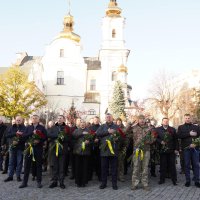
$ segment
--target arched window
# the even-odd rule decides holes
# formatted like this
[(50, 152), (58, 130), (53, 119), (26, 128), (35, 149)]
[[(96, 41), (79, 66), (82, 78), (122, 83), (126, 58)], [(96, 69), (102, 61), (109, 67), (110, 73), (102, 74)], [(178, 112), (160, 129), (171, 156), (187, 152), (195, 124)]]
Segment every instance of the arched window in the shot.
[(112, 73), (112, 81), (116, 81), (117, 79), (117, 73), (118, 72), (114, 71)]
[(112, 38), (115, 38), (116, 36), (116, 32), (114, 28), (112, 31)]

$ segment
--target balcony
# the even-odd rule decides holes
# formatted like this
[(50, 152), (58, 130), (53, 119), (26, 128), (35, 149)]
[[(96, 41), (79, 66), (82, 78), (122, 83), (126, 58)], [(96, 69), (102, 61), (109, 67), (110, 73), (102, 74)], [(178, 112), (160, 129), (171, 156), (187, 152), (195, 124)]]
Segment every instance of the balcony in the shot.
[(100, 94), (97, 92), (87, 92), (86, 94), (85, 92), (84, 98), (84, 102), (87, 103), (100, 103)]

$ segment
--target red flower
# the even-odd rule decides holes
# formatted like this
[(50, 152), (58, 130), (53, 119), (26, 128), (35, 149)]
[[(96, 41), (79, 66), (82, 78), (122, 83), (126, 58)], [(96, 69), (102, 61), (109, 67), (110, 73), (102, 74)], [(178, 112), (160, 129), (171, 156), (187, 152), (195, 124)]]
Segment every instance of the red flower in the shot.
[(123, 129), (119, 128), (117, 130), (120, 134), (122, 137), (123, 138), (125, 138), (125, 133), (121, 130)]
[(156, 138), (157, 138), (158, 134), (154, 129), (152, 132), (153, 137)]
[(45, 135), (40, 131), (42, 130), (36, 130), (36, 133), (40, 138), (45, 139)]
[(91, 135), (95, 135), (97, 133), (93, 130), (91, 130), (89, 131)]
[(167, 131), (171, 136), (173, 134), (173, 130), (172, 129), (168, 127), (167, 130)]
[(65, 133), (67, 134), (71, 134), (71, 131), (69, 126), (65, 126)]

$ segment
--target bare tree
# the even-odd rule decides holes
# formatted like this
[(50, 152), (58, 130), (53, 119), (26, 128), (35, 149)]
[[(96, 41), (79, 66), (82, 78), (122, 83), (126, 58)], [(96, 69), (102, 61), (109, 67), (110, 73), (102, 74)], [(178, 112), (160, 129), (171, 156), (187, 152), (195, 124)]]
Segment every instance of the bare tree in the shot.
[(172, 119), (176, 113), (179, 109), (179, 108), (176, 102), (177, 97), (178, 93), (178, 86), (174, 81), (174, 75), (167, 73), (164, 71), (162, 71), (155, 75), (155, 76), (151, 84), (151, 88), (149, 90), (149, 98), (145, 99), (146, 103), (150, 104), (152, 111), (162, 114), (165, 117), (169, 117), (167, 118)]

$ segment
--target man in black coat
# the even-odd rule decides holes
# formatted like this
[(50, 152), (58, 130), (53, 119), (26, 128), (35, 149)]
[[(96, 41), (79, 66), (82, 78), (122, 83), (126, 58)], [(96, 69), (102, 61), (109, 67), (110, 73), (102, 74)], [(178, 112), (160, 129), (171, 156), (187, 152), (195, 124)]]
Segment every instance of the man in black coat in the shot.
[[(106, 123), (100, 126), (96, 133), (97, 137), (100, 138), (100, 142), (101, 150), (100, 148), (101, 160), (101, 182), (100, 189), (103, 189), (107, 187), (107, 179), (109, 168), (109, 163), (111, 167), (112, 181), (112, 186), (114, 190), (117, 190), (118, 189), (117, 182), (117, 178), (118, 158), (118, 141), (115, 142), (117, 143), (113, 143), (110, 141), (110, 137), (113, 137), (118, 130), (120, 128), (115, 124), (113, 122), (113, 117), (111, 114), (107, 113), (106, 116)], [(109, 141), (110, 143), (110, 144), (108, 143)]]
[(1, 117), (0, 120), (0, 171), (4, 170), (3, 169), (3, 165), (2, 167), (3, 161), (3, 153), (2, 155), (3, 149), (1, 145), (3, 144), (3, 140), (2, 142), (7, 126), (3, 123), (3, 119)]
[(186, 181), (185, 186), (188, 187), (189, 187), (191, 183), (190, 172), (191, 164), (192, 162), (194, 178), (195, 186), (199, 188), (200, 188), (199, 177), (199, 172), (200, 168), (199, 167), (199, 147), (198, 147), (194, 144), (193, 143), (193, 139), (200, 137), (200, 128), (197, 126), (191, 123), (191, 118), (190, 114), (185, 114), (184, 117), (185, 119), (185, 123), (179, 126), (177, 134), (179, 136), (177, 137), (181, 139), (181, 148), (183, 152), (184, 156), (185, 172)]
[(31, 119), (32, 121), (32, 125), (29, 125), (26, 129), (25, 133), (25, 137), (27, 137), (27, 142), (32, 138), (34, 137), (34, 133), (36, 135), (38, 135), (37, 139), (33, 139), (33, 146), (30, 147), (30, 144), (28, 144), (29, 148), (32, 148), (32, 152), (31, 154), (29, 150), (25, 156), (24, 171), (24, 175), (22, 184), (18, 187), (21, 188), (27, 187), (28, 180), (31, 167), (32, 161), (35, 162), (37, 170), (36, 169), (37, 185), (38, 188), (42, 188), (42, 183), (41, 185), (42, 177), (42, 166), (43, 146), (44, 142), (46, 139), (47, 133), (45, 127), (39, 124), (39, 116), (37, 115), (33, 115)]
[[(64, 167), (66, 156), (66, 155), (69, 154), (68, 148), (69, 150), (70, 136), (70, 127), (65, 124), (65, 118), (63, 115), (59, 115), (57, 121), (57, 123), (49, 130), (48, 135), (47, 135), (50, 140), (50, 144), (49, 147), (51, 150), (49, 153), (51, 154), (52, 164), (52, 176), (53, 174), (52, 181), (54, 181), (50, 184), (49, 188), (52, 188), (57, 187), (57, 183), (59, 180), (60, 184), (60, 186), (63, 190), (65, 187), (64, 182), (65, 172)], [(58, 141), (59, 139), (59, 144), (61, 145), (63, 145), (58, 148), (58, 152), (56, 152), (56, 141)], [(63, 138), (61, 139), (60, 137), (62, 134)]]
[(177, 185), (176, 182), (177, 181), (176, 164), (175, 159), (176, 161), (176, 154), (178, 154), (178, 141), (176, 135), (176, 131), (174, 127), (169, 126), (169, 119), (167, 118), (163, 118), (162, 121), (162, 126), (159, 127), (155, 129), (155, 130), (157, 134), (157, 141), (159, 145), (160, 155), (160, 179), (159, 184), (163, 184), (165, 181), (166, 174), (168, 168), (170, 171), (171, 177), (173, 184), (173, 185)]
[[(99, 145), (99, 141), (96, 137), (95, 135), (95, 138), (93, 146), (92, 153), (90, 161), (90, 165), (89, 180), (91, 180), (93, 175), (93, 171), (95, 171), (96, 175), (98, 176), (98, 180), (101, 180), (101, 161)], [(96, 132), (100, 126), (100, 120), (98, 116), (95, 116), (93, 120), (93, 123), (91, 127), (89, 128), (92, 133), (93, 131), (93, 134), (96, 134)]]

